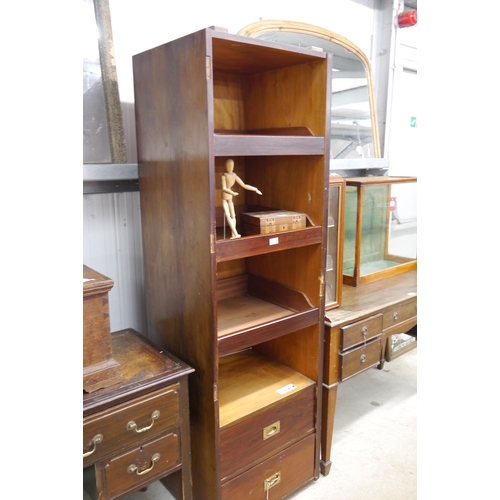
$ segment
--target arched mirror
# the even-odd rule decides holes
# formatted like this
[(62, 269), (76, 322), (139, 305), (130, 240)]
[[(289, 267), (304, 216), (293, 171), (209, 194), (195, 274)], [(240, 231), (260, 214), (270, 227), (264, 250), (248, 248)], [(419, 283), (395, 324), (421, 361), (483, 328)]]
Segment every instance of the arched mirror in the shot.
[(331, 110), (331, 139), (330, 156), (332, 160), (348, 160), (380, 158), (380, 149), (371, 69), (369, 61), (363, 52), (349, 40), (323, 28), (298, 22), (267, 20), (248, 25), (238, 32), (238, 34), (270, 41), (310, 48), (318, 48), (333, 54)]

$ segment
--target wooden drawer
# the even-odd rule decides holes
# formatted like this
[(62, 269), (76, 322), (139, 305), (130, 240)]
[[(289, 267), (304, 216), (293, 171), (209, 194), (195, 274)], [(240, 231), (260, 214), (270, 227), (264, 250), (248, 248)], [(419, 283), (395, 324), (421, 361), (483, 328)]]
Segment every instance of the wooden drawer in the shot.
[(136, 490), (164, 476), (173, 468), (181, 464), (180, 441), (178, 433), (170, 433), (132, 450), (116, 456), (106, 461), (101, 461), (95, 465), (96, 473), (98, 500), (104, 500), (114, 498), (118, 495)]
[(340, 379), (343, 381), (352, 376), (366, 369), (379, 364), (381, 356), (381, 339), (380, 335), (377, 339), (373, 340), (365, 345), (360, 346), (344, 353), (340, 353)]
[(242, 474), (222, 485), (222, 500), (233, 500), (237, 499), (254, 500), (275, 500), (280, 499), (296, 490), (307, 482), (314, 479), (315, 473), (315, 434), (312, 434)]
[(83, 422), (83, 452), (84, 456), (83, 465), (85, 467), (103, 458), (109, 454), (137, 444), (158, 435), (179, 423), (179, 384), (177, 383), (143, 397), (137, 398), (107, 410), (85, 418)]
[(382, 330), (382, 314), (378, 314), (341, 328), (340, 348), (342, 351), (350, 348), (354, 346), (365, 342), (381, 334)]
[(398, 327), (400, 324), (404, 329), (400, 332), (395, 331), (391, 333), (403, 333), (411, 328), (413, 324), (407, 328), (403, 324), (417, 317), (417, 300), (415, 297), (415, 300), (395, 308), (389, 310), (383, 313), (383, 328), (384, 332), (389, 329), (393, 329)]
[(221, 430), (220, 460), (222, 481), (244, 468), (246, 468), (284, 448), (291, 443), (300, 439), (314, 430), (315, 386), (311, 386), (274, 406)]
[[(386, 346), (385, 353), (384, 357), (386, 361), (391, 361), (417, 347), (417, 325), (414, 325), (410, 330), (405, 333), (399, 334), (394, 334), (387, 337), (386, 342)], [(402, 338), (396, 339), (396, 337), (404, 337)], [(393, 346), (393, 341), (396, 343)]]

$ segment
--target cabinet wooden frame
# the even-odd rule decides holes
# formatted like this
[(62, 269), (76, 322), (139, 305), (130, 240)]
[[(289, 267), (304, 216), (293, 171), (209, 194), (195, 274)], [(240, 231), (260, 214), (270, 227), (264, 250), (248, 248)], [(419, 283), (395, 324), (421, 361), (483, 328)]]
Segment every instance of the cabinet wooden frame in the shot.
[[(279, 491), (285, 496), (319, 475), (320, 424), (323, 351), (324, 283), (328, 180), (331, 55), (325, 53), (256, 40), (209, 28), (133, 56), (140, 190), (143, 231), (148, 332), (151, 338), (196, 369), (190, 381), (191, 423), (194, 498), (221, 499), (225, 480), (221, 471), (221, 400), (226, 397), (219, 361), (245, 347), (312, 381), (315, 397), (310, 410), (313, 424), (309, 438), (315, 442), (301, 459), (308, 472), (292, 484), (280, 483)], [(234, 171), (248, 184), (260, 188), (262, 195), (237, 188), (237, 214), (249, 207), (307, 213), (309, 224), (304, 228), (276, 234), (246, 236), (233, 240), (224, 234), (220, 181), (228, 158), (234, 159)], [(219, 336), (219, 329), (224, 320), (223, 298), (238, 296), (238, 286), (249, 292), (258, 290), (260, 300), (290, 311), (282, 326), (265, 316), (260, 324), (229, 328), (229, 336)], [(273, 454), (267, 452), (247, 466), (257, 467), (295, 444), (289, 441)], [(284, 389), (294, 385), (285, 376), (281, 381)], [(250, 361), (239, 370), (253, 370)], [(237, 476), (231, 479), (231, 485), (241, 484)], [(294, 388), (287, 397), (295, 397)], [(253, 477), (247, 469), (244, 477)], [(238, 446), (246, 447), (244, 438)], [(293, 439), (304, 437), (299, 433)]]
[(345, 193), (345, 180), (339, 175), (334, 173), (330, 173), (329, 178), (328, 222), (327, 225), (327, 257), (325, 273), (325, 284), (326, 288), (325, 309), (328, 310), (341, 306), (343, 275), (343, 245), (344, 223)]

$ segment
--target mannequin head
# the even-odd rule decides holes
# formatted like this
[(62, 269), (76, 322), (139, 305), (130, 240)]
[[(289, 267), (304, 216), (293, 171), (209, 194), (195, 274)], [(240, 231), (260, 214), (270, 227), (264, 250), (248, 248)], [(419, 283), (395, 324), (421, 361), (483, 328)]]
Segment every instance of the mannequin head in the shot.
[(233, 172), (234, 166), (234, 161), (231, 159), (227, 159), (225, 163), (226, 171), (229, 173)]

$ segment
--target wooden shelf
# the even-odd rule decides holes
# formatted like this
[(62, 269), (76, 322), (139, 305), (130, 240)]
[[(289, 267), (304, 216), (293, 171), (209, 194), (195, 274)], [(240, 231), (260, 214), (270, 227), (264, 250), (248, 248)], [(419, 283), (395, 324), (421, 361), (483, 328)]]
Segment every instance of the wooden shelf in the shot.
[(295, 248), (321, 243), (322, 239), (322, 228), (318, 226), (314, 226), (301, 229), (263, 235), (259, 235), (247, 236), (236, 239), (217, 240), (216, 247), (217, 262), (220, 262), (242, 258)]
[(318, 323), (319, 319), (319, 308), (313, 307), (305, 295), (300, 292), (270, 281), (251, 275), (245, 275), (218, 281), (218, 305), (217, 310), (219, 355), (225, 355), (287, 334)]
[(324, 153), (325, 143), (325, 137), (291, 136), (249, 135), (238, 135), (214, 134), (214, 156), (254, 156), (291, 155), (320, 155)]

